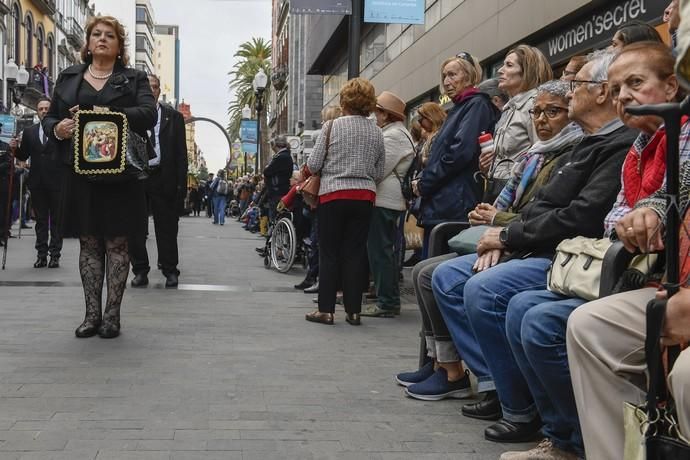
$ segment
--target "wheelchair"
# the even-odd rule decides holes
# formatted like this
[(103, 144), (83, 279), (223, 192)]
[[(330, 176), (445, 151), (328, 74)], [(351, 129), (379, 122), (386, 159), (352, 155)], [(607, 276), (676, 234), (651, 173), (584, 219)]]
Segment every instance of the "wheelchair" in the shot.
[(237, 200), (231, 200), (228, 204), (228, 205), (226, 209), (226, 215), (227, 217), (236, 218), (240, 217), (240, 208), (239, 204)]
[(286, 273), (292, 268), (297, 260), (301, 260), (304, 268), (306, 268), (307, 260), (305, 246), (303, 242), (298, 238), (297, 231), (293, 222), (293, 214), (289, 211), (282, 211), (276, 218), (275, 223), (269, 223), (269, 235), (264, 252), (264, 267), (267, 269), (275, 268), (279, 273)]

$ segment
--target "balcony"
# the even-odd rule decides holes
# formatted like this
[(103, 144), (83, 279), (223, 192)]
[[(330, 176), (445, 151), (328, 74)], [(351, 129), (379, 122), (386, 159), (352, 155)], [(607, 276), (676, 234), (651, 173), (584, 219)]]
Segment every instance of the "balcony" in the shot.
[(0, 16), (10, 13), (11, 9), (9, 5), (9, 0), (0, 0)]
[(29, 79), (25, 89), (22, 95), (21, 103), (31, 108), (35, 108), (40, 97), (52, 94), (54, 84), (53, 80), (46, 76), (42, 73), (32, 68), (33, 69), (27, 69), (29, 73)]
[(271, 81), (272, 85), (276, 90), (280, 91), (285, 88), (288, 78), (288, 71), (287, 66), (277, 66), (272, 70), (271, 75)]
[(70, 44), (72, 44), (75, 48), (79, 49), (83, 46), (85, 38), (85, 34), (84, 30), (81, 25), (77, 22), (75, 18), (70, 17), (67, 22), (67, 26), (66, 37)]
[(52, 16), (56, 11), (56, 4), (55, 0), (34, 0), (33, 3), (43, 14), (50, 15)]

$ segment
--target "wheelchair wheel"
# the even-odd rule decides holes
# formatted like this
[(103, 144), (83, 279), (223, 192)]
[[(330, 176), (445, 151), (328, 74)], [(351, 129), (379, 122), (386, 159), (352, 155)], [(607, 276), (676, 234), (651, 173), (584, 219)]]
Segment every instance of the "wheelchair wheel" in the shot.
[(296, 252), (296, 232), (293, 224), (289, 218), (282, 218), (275, 225), (271, 236), (270, 253), (272, 264), (279, 272), (284, 273), (290, 270), (294, 263)]

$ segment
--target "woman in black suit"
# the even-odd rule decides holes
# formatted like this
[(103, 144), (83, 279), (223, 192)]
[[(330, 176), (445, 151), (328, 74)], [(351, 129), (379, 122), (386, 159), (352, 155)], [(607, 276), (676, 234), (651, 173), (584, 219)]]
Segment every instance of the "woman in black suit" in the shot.
[[(62, 161), (71, 171), (66, 174), (61, 197), (61, 225), (65, 237), (78, 237), (80, 241), (80, 255), (79, 264), (86, 304), (85, 320), (75, 331), (76, 337), (89, 337), (96, 334), (104, 338), (118, 337), (120, 329), (120, 306), (128, 275), (129, 259), (127, 237), (146, 216), (145, 192), (142, 182), (135, 179), (115, 184), (92, 182), (73, 171), (72, 139), (75, 128), (74, 114), (77, 110), (103, 107), (126, 114), (129, 128), (143, 136), (155, 125), (157, 117), (156, 105), (147, 77), (143, 72), (129, 68), (125, 45), (125, 29), (115, 17), (98, 15), (86, 24), (86, 42), (81, 51), (82, 64), (65, 69), (58, 78), (49, 112), (42, 122), (44, 131), (56, 141)], [(107, 282), (107, 296), (105, 310), (101, 312), (101, 298), (104, 276)]]

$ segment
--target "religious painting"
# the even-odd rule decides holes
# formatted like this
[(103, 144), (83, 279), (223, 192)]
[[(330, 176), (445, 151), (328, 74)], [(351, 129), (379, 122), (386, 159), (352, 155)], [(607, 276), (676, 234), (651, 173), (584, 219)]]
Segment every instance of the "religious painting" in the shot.
[(75, 164), (75, 171), (80, 174), (92, 175), (97, 174), (119, 174), (123, 172), (126, 166), (127, 124), (126, 117), (122, 113), (99, 110), (80, 110), (75, 114), (76, 128), (73, 139)]

